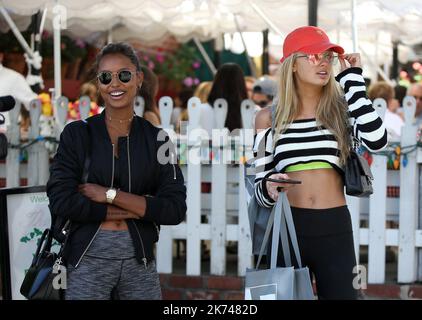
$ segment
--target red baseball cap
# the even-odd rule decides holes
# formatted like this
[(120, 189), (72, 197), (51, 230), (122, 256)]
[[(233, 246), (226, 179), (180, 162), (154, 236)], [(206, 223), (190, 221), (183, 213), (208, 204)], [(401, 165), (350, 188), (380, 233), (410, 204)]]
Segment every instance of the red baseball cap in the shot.
[(344, 50), (341, 46), (331, 43), (326, 33), (320, 28), (312, 26), (305, 26), (296, 29), (291, 32), (287, 36), (284, 41), (283, 48), (283, 56), (280, 60), (281, 63), (288, 57), (292, 54), (298, 52), (302, 52), (306, 54), (317, 54), (325, 51), (329, 49), (343, 55)]

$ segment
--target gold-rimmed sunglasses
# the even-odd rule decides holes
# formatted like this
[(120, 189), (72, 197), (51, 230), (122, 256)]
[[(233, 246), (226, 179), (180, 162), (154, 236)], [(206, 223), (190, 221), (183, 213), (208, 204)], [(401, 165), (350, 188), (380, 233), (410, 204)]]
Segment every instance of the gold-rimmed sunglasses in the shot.
[(308, 59), (306, 60), (312, 65), (316, 65), (320, 64), (323, 60), (325, 60), (330, 64), (335, 65), (338, 59), (338, 55), (336, 53), (335, 55), (333, 51), (325, 51), (325, 52), (317, 54), (307, 54), (299, 55), (295, 58), (300, 58), (304, 57)]
[(119, 81), (125, 84), (129, 82), (132, 78), (132, 74), (136, 74), (136, 72), (134, 72), (127, 70), (122, 70), (118, 72), (104, 71), (98, 73), (97, 77), (100, 83), (104, 85), (107, 85), (111, 83), (113, 78), (113, 75), (117, 74)]

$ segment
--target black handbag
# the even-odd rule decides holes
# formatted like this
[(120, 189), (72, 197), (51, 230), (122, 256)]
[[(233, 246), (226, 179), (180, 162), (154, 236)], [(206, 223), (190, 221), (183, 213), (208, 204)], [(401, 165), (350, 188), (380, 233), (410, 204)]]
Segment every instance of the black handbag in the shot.
[(46, 229), (43, 234), (40, 240), (35, 254), (30, 267), (26, 274), (20, 289), (20, 293), (29, 300), (60, 300), (64, 298), (64, 291), (65, 283), (62, 283), (62, 272), (66, 272), (64, 267), (62, 254), (67, 241), (67, 238), (58, 253), (52, 252), (51, 249), (53, 237), (50, 229)]
[(372, 184), (373, 176), (368, 163), (366, 159), (360, 155), (355, 151), (356, 143), (360, 143), (354, 136), (353, 139), (354, 143), (352, 143), (353, 147), (351, 148), (349, 157), (347, 159), (344, 171), (344, 179), (346, 190), (346, 194), (351, 196), (360, 197), (365, 197), (370, 195), (373, 193), (373, 189)]

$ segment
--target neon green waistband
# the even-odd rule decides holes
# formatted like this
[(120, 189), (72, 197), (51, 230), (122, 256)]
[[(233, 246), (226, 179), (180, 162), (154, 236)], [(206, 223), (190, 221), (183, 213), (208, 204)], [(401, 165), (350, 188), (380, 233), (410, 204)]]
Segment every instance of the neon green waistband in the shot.
[(313, 162), (301, 164), (293, 165), (288, 166), (285, 171), (286, 173), (291, 172), (308, 170), (321, 169), (333, 168), (330, 163), (319, 161), (315, 161)]

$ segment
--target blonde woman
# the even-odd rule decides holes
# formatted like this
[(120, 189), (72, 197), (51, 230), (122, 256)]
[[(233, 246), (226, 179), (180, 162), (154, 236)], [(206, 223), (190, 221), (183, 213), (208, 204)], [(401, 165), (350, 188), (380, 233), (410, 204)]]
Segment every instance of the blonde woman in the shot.
[[(356, 264), (350, 214), (347, 207), (344, 193), (343, 168), (349, 153), (349, 125), (351, 125), (357, 138), (370, 150), (380, 150), (386, 145), (387, 135), (383, 124), (366, 95), (359, 53), (344, 54), (344, 49), (338, 45), (332, 44), (323, 30), (316, 27), (307, 26), (296, 29), (287, 36), (284, 43), (280, 69), (279, 100), (274, 117), (275, 131), (271, 130), (272, 113), (270, 108), (263, 109), (257, 115), (255, 125), (257, 131), (254, 147), (257, 171), (255, 183), (255, 193), (260, 206), (272, 207), (278, 198), (279, 191), (286, 191), (291, 206), (303, 263), (308, 266), (315, 279), (319, 299), (357, 299), (357, 290), (353, 287), (354, 271)], [(267, 177), (275, 179), (286, 178), (301, 180), (302, 184), (294, 186), (290, 184), (270, 182)], [(334, 78), (332, 66), (338, 59), (340, 63), (340, 73)], [(277, 264), (284, 265), (283, 258), (279, 251)]]
[[(210, 81), (203, 81), (205, 82), (201, 82), (195, 90), (193, 94), (194, 97), (198, 97), (200, 100), (202, 104), (207, 104), (207, 100), (212, 87), (212, 82)], [(187, 105), (187, 100), (186, 103), (186, 108), (184, 108), (180, 114), (179, 119), (176, 126), (177, 130), (177, 132), (180, 132), (181, 128), (180, 127), (181, 123), (189, 120)]]

